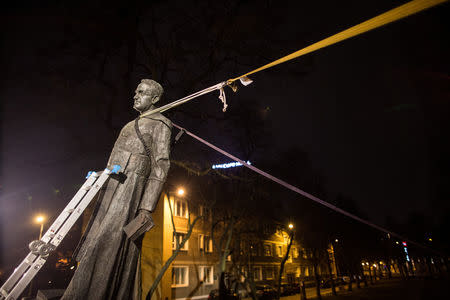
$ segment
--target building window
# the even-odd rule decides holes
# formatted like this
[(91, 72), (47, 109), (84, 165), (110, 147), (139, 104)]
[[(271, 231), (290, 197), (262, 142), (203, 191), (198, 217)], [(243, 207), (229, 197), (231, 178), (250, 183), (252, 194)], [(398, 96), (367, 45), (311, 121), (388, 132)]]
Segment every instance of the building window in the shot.
[(274, 277), (274, 271), (273, 267), (265, 267), (264, 270), (264, 278), (267, 280), (272, 280)]
[(242, 255), (244, 254), (245, 250), (245, 244), (244, 240), (240, 240), (239, 245), (239, 254)]
[(189, 275), (189, 270), (187, 266), (173, 266), (172, 271), (172, 287), (185, 287), (189, 285), (189, 279), (188, 281)]
[(272, 256), (272, 248), (270, 244), (264, 244), (264, 255), (267, 256)]
[(262, 267), (254, 267), (253, 269), (253, 273), (254, 279), (255, 281), (259, 281), (262, 280)]
[[(180, 246), (183, 239), (186, 235), (186, 233), (183, 233), (177, 232), (173, 234), (172, 247), (173, 250), (175, 250), (177, 246), (176, 240), (177, 238)], [(182, 248), (179, 249), (185, 251), (189, 250), (188, 249), (188, 246), (189, 240), (187, 240)]]
[(306, 249), (302, 249), (302, 255), (304, 259), (307, 259), (308, 257)]
[(212, 253), (213, 251), (213, 246), (212, 239), (208, 236), (201, 234), (199, 236), (199, 245), (200, 251), (205, 251), (205, 253)]
[(301, 269), (302, 268), (298, 267), (297, 266), (295, 276), (298, 277), (302, 276), (301, 275)]
[(251, 256), (258, 256), (258, 248), (257, 244), (253, 243), (251, 243), (250, 246), (250, 250)]
[(281, 245), (277, 245), (276, 247), (277, 255), (280, 257), (284, 256), (283, 255), (282, 251), (282, 247)]
[(177, 199), (177, 197), (174, 201), (174, 207), (173, 205), (174, 212), (173, 210), (174, 216), (176, 216), (186, 218), (188, 218), (188, 214), (189, 214), (188, 210), (188, 206), (187, 202), (181, 199)]
[(206, 284), (213, 284), (214, 282), (214, 278), (213, 267), (211, 266), (201, 266), (200, 269), (200, 279)]
[(208, 207), (204, 205), (199, 205), (199, 216), (202, 216), (209, 220), (210, 219), (212, 215), (211, 212), (211, 208)]

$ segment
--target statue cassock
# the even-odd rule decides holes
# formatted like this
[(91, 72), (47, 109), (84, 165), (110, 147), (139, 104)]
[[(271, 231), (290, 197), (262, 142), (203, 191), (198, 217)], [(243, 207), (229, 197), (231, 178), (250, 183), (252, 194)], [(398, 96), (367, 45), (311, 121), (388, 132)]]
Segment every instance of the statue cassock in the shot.
[[(62, 299), (67, 300), (91, 300), (111, 299), (118, 300), (141, 299), (140, 270), (140, 246), (127, 237), (123, 230), (126, 225), (136, 224), (136, 220), (152, 220), (150, 215), (156, 206), (158, 200), (170, 166), (169, 156), (170, 150), (170, 140), (172, 125), (170, 121), (160, 114), (156, 113), (141, 118), (129, 123), (122, 129), (109, 158), (108, 167), (116, 164), (121, 166), (125, 180), (118, 180), (110, 178), (106, 188), (99, 196), (97, 210), (92, 218), (76, 258), (80, 263)], [(136, 89), (136, 94), (134, 98), (134, 108), (142, 113), (154, 109), (154, 104), (162, 97), (163, 89), (157, 82), (147, 79), (143, 79)]]

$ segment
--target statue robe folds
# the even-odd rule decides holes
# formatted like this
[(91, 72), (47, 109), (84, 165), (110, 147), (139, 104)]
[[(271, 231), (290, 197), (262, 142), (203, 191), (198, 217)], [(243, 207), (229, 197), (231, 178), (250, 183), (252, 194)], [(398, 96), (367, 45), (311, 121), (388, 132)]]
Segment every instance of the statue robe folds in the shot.
[(122, 129), (111, 154), (108, 164), (108, 169), (117, 164), (121, 166), (126, 178), (122, 183), (115, 179), (110, 178), (105, 190), (101, 191), (97, 213), (92, 217), (90, 229), (85, 233), (85, 239), (76, 258), (80, 263), (62, 299), (67, 300), (94, 300), (111, 299), (118, 300), (141, 299), (140, 272), (140, 251), (139, 246), (127, 239), (122, 228), (135, 218), (139, 209), (153, 211), (157, 203), (170, 166), (169, 156), (170, 150), (170, 138), (172, 125), (170, 121), (160, 114), (155, 114), (139, 119), (139, 128), (146, 145), (151, 151), (150, 158), (146, 153), (145, 149), (136, 132), (134, 121), (130, 122)]

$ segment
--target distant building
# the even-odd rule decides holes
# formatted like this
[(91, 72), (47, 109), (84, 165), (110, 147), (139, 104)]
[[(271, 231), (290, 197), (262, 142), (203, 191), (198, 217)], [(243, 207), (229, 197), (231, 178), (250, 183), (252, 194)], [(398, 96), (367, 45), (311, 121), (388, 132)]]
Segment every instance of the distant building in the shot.
[[(188, 232), (188, 221), (192, 222), (198, 216), (204, 216), (196, 224), (188, 241), (170, 265), (162, 279), (152, 299), (206, 299), (212, 289), (217, 289), (220, 275), (219, 264), (220, 255), (219, 250), (215, 248), (211, 235), (211, 227), (213, 219), (212, 212), (205, 206), (178, 196), (174, 193), (163, 193), (153, 216), (156, 226), (144, 236), (142, 248), (142, 285), (145, 295), (164, 264), (171, 256), (176, 246), (171, 216), (170, 201), (173, 215), (173, 220), (179, 240)], [(227, 284), (238, 283), (243, 288), (245, 279), (254, 281), (255, 285), (268, 284), (274, 286), (277, 280), (281, 261), (286, 252), (289, 239), (287, 232), (279, 228), (276, 224), (260, 226), (256, 224), (258, 230), (249, 233), (237, 232), (233, 237), (232, 252), (226, 259)], [(286, 283), (300, 282), (299, 280), (310, 280), (314, 274), (311, 258), (312, 252), (302, 247), (294, 241), (281, 280)], [(336, 274), (332, 249), (328, 249), (332, 262), (333, 268), (332, 273)], [(323, 273), (329, 273), (325, 267), (321, 266)]]

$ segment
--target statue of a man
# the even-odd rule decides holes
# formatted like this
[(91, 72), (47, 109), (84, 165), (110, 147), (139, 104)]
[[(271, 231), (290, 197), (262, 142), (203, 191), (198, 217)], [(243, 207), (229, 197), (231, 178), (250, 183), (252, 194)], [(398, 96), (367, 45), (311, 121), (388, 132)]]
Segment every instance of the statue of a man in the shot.
[[(77, 259), (80, 263), (62, 299), (67, 300), (91, 300), (111, 299), (118, 300), (141, 299), (139, 243), (135, 243), (124, 233), (123, 228), (132, 221), (140, 218), (145, 220), (155, 208), (158, 200), (170, 166), (169, 156), (170, 150), (170, 140), (172, 125), (170, 121), (159, 113), (155, 113), (135, 120), (127, 124), (121, 131), (112, 151), (108, 164), (108, 168), (114, 165), (121, 165), (125, 180), (118, 180), (110, 178), (106, 188), (99, 196), (97, 209), (88, 229), (85, 234), (85, 239), (77, 255)], [(163, 93), (163, 89), (161, 85), (153, 80), (143, 79), (136, 89), (134, 99), (134, 108), (141, 113), (154, 109), (154, 104), (159, 101)]]

